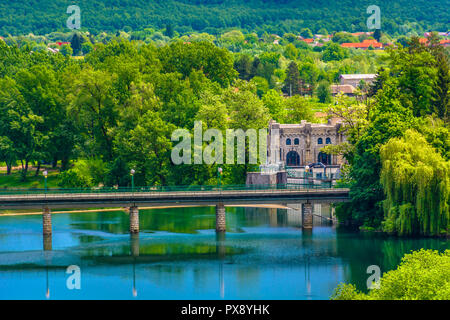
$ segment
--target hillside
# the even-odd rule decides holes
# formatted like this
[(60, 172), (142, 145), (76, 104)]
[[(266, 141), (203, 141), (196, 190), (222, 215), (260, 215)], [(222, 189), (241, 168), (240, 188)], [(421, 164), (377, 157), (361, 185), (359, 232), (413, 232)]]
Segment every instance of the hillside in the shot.
[[(80, 6), (82, 13), (82, 28), (93, 33), (104, 31), (131, 30), (139, 30), (147, 27), (163, 28), (169, 23), (178, 32), (202, 31), (214, 34), (228, 28), (240, 28), (261, 33), (265, 31), (272, 33), (297, 32), (302, 28), (310, 28), (314, 33), (324, 27), (328, 32), (337, 31), (366, 31), (366, 9), (374, 1), (362, 0), (343, 0), (337, 1), (315, 0), (249, 0), (245, 1), (229, 0), (111, 0), (107, 1), (91, 0), (80, 0), (75, 3)], [(69, 16), (66, 12), (67, 7), (71, 2), (60, 0), (5, 0), (0, 3), (0, 35), (5, 36), (9, 34), (15, 35), (32, 33), (41, 35), (56, 31), (66, 31), (66, 21)], [(382, 10), (382, 29), (391, 34), (406, 34), (410, 32), (421, 32), (429, 30), (447, 31), (449, 18), (448, 2), (439, 0), (416, 0), (411, 8), (411, 0), (378, 0), (377, 4)]]

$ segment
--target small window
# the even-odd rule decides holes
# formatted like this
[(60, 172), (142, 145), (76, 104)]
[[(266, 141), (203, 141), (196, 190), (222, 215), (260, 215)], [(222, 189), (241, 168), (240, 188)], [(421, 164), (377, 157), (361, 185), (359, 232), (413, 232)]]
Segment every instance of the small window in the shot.
[(322, 173), (316, 173), (316, 178), (321, 179), (322, 177)]
[(290, 138), (289, 137), (286, 141), (286, 145), (291, 145), (292, 143)]
[(331, 139), (330, 138), (326, 138), (326, 144), (331, 144)]
[(299, 145), (299, 139), (297, 138), (295, 139), (294, 140), (294, 145)]
[(323, 144), (323, 139), (321, 138), (318, 139), (318, 143), (319, 145)]

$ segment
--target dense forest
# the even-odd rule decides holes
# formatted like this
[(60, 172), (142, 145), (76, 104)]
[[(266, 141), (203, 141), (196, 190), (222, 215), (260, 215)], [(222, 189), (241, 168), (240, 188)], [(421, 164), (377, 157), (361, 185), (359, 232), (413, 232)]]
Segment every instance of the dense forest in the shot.
[[(380, 0), (376, 2), (365, 0), (345, 0), (335, 1), (313, 0), (157, 0), (150, 1), (142, 0), (111, 0), (107, 1), (91, 0), (81, 0), (74, 3), (81, 8), (81, 20), (82, 30), (95, 34), (102, 32), (137, 31), (147, 28), (161, 29), (168, 25), (181, 34), (194, 31), (218, 34), (232, 28), (241, 28), (244, 32), (271, 33), (282, 34), (288, 32), (298, 32), (303, 28), (308, 28), (317, 34), (321, 29), (330, 32), (343, 31), (354, 32), (367, 30), (366, 23), (368, 16), (366, 10), (369, 5), (376, 4), (381, 8), (382, 30), (393, 35), (410, 35), (432, 30), (448, 31), (448, 2), (439, 0), (416, 0), (412, 9), (412, 2), (405, 0)], [(60, 0), (30, 0), (26, 1), (6, 0), (0, 3), (0, 36), (29, 34), (44, 35), (52, 32), (67, 30), (66, 21), (69, 16), (65, 11), (71, 3)]]

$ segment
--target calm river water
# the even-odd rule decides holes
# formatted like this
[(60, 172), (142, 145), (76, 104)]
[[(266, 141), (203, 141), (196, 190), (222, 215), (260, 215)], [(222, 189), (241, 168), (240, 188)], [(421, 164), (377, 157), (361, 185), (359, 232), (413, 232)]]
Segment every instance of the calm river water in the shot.
[[(0, 217), (0, 299), (328, 299), (339, 282), (351, 282), (366, 292), (367, 266), (378, 265), (383, 273), (395, 268), (405, 253), (422, 248), (443, 250), (449, 247), (446, 239), (398, 239), (376, 234), (353, 233), (330, 226), (323, 219), (315, 218), (315, 226), (312, 232), (301, 231), (301, 215), (295, 210), (259, 208), (227, 208), (227, 232), (225, 236), (215, 235), (215, 212), (213, 207), (140, 210), (141, 234), (136, 238), (128, 234), (129, 222), (128, 215), (123, 212), (54, 214), (51, 250), (43, 251), (42, 219), (41, 215), (29, 216)], [(80, 266), (80, 289), (68, 289), (67, 283), (72, 277), (66, 271), (70, 265)]]

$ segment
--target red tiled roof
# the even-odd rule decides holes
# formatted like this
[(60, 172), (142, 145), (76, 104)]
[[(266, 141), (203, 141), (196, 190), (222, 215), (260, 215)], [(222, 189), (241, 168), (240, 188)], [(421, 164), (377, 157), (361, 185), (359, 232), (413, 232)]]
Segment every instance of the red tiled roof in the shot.
[(355, 36), (366, 35), (370, 35), (374, 33), (372, 32), (354, 32), (356, 33), (351, 33), (351, 35)]
[[(443, 39), (445, 40), (440, 40), (439, 44), (444, 45), (450, 44), (450, 39)], [(419, 38), (419, 42), (422, 44), (426, 44), (428, 43), (428, 39), (426, 38)]]
[(314, 41), (314, 39), (310, 38), (312, 39), (303, 39), (302, 41), (306, 42), (307, 43), (313, 43)]
[(428, 39), (424, 38), (419, 38), (419, 42), (422, 44), (424, 44), (428, 42)]
[(368, 48), (371, 46), (375, 48), (382, 48), (383, 46), (383, 45), (375, 40), (367, 39), (360, 43), (342, 43), (341, 45), (342, 47), (353, 48)]

